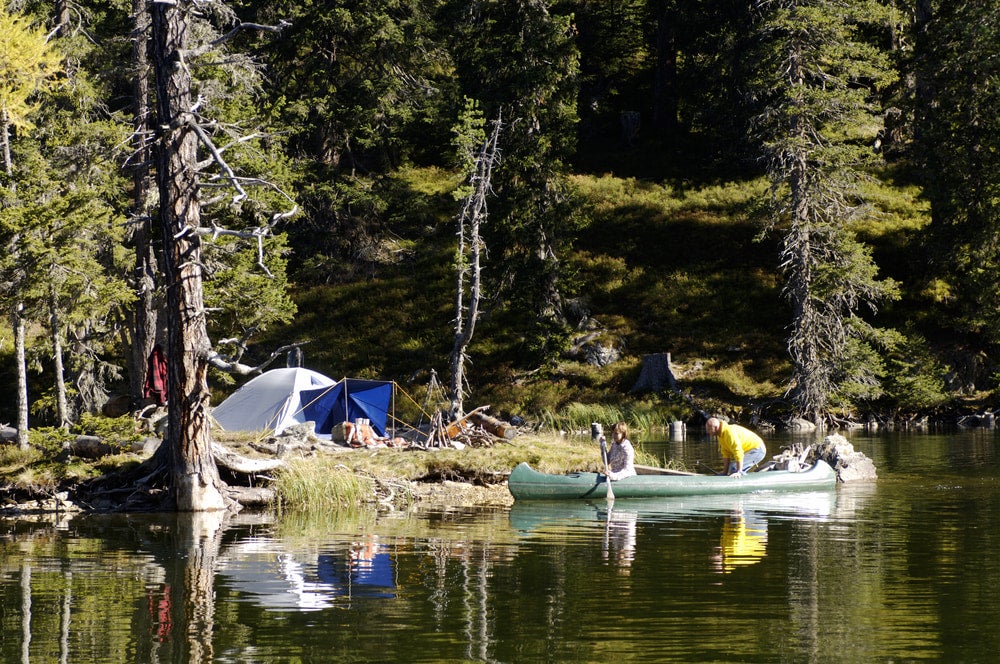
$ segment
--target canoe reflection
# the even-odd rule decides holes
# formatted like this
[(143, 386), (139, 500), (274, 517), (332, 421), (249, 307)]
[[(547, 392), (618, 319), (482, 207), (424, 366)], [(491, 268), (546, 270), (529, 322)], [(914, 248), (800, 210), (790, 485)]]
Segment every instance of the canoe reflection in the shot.
[[(730, 495), (714, 495), (630, 500), (612, 503), (611, 512), (622, 515), (633, 514), (638, 522), (685, 519), (690, 516), (727, 514), (740, 511), (749, 511), (793, 518), (825, 519), (834, 513), (837, 503), (837, 489), (825, 491), (805, 492), (782, 492)], [(510, 509), (510, 524), (515, 529), (525, 535), (539, 528), (582, 521), (607, 521), (608, 503), (601, 501), (575, 501), (531, 501), (515, 502)]]
[(515, 502), (510, 511), (510, 524), (522, 537), (555, 531), (562, 532), (570, 531), (575, 527), (603, 527), (602, 560), (607, 564), (617, 566), (619, 573), (628, 574), (635, 558), (637, 525), (672, 521), (687, 522), (700, 517), (724, 517), (718, 546), (710, 553), (712, 568), (720, 573), (729, 573), (738, 567), (752, 565), (760, 561), (766, 554), (768, 518), (823, 520), (833, 517), (836, 511), (837, 490), (787, 493), (782, 492), (734, 495), (719, 495), (650, 499), (636, 499), (622, 502), (540, 501)]

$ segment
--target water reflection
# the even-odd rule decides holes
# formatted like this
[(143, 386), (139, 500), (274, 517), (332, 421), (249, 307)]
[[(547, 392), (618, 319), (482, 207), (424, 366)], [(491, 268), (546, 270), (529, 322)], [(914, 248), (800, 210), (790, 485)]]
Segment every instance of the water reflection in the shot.
[[(618, 500), (611, 509), (602, 501), (538, 501), (516, 502), (509, 510), (511, 526), (523, 534), (561, 522), (566, 525), (577, 524), (582, 521), (606, 521), (608, 512), (632, 515), (633, 520), (660, 521), (703, 515), (719, 515), (749, 511), (800, 518), (825, 518), (837, 512), (838, 490), (834, 488), (829, 490), (800, 492), (763, 492), (754, 494), (718, 495)], [(854, 500), (861, 501), (860, 495)], [(849, 509), (857, 509), (857, 504)]]
[(0, 521), (0, 661), (231, 662), (427, 661), (528, 662), (634, 661), (992, 661), (1000, 638), (981, 626), (1000, 613), (1000, 595), (982, 590), (1000, 584), (1000, 470), (985, 437), (964, 436), (904, 445), (890, 438), (868, 455), (891, 461), (877, 483), (842, 485), (831, 491), (637, 500), (518, 503), (511, 508), (265, 515), (245, 513), (219, 521), (192, 515), (81, 516), (55, 521)]
[(584, 537), (587, 526), (603, 527), (602, 561), (624, 576), (629, 574), (637, 555), (637, 530), (641, 525), (670, 524), (684, 529), (695, 519), (705, 524), (705, 516), (718, 524), (717, 544), (704, 554), (710, 568), (716, 572), (726, 574), (737, 568), (752, 565), (763, 559), (767, 552), (768, 519), (803, 520), (826, 520), (832, 517), (848, 518), (865, 503), (863, 491), (852, 492), (846, 505), (838, 506), (838, 491), (832, 488), (825, 491), (746, 494), (732, 496), (718, 495), (616, 501), (611, 503), (600, 501), (539, 501), (517, 502), (510, 509), (510, 525), (523, 536), (572, 538), (575, 534)]
[(636, 511), (628, 509), (614, 509), (613, 504), (609, 504), (606, 512), (605, 535), (602, 547), (602, 558), (605, 563), (614, 564), (622, 574), (628, 574), (635, 554), (636, 538), (636, 524), (639, 516)]
[(767, 535), (767, 522), (764, 516), (753, 511), (745, 511), (741, 508), (727, 515), (723, 524), (720, 543), (712, 555), (713, 569), (719, 573), (729, 573), (738, 567), (752, 565), (760, 561), (766, 553)]

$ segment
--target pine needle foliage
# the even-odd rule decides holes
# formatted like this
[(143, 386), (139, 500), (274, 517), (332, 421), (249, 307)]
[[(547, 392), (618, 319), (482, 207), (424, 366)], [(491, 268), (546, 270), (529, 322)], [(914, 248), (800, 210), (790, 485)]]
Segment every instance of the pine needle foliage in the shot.
[(762, 0), (756, 3), (758, 48), (757, 76), (750, 91), (761, 102), (755, 128), (767, 160), (773, 208), (769, 227), (782, 235), (779, 266), (785, 278), (784, 294), (793, 309), (788, 348), (794, 366), (791, 396), (799, 413), (818, 422), (840, 392), (871, 398), (879, 396), (882, 368), (868, 351), (875, 331), (861, 315), (863, 307), (873, 313), (880, 302), (897, 297), (897, 284), (880, 278), (869, 248), (858, 240), (849, 223), (870, 213), (861, 196), (860, 185), (875, 156), (870, 147), (879, 112), (875, 92), (895, 80), (886, 52), (868, 40), (863, 28), (890, 26), (896, 19), (889, 5), (871, 0), (856, 0), (834, 3), (816, 0)]

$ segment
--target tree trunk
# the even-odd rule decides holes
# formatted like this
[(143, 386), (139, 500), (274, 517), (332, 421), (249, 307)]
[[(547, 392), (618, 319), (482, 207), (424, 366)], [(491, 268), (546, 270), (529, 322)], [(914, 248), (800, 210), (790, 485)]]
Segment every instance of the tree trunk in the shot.
[(53, 352), (57, 411), (58, 426), (62, 428), (69, 428), (71, 420), (69, 412), (65, 383), (65, 371), (63, 361), (63, 347), (60, 329), (60, 320), (54, 287), (50, 287), (49, 307), (50, 311), (50, 332)]
[[(485, 245), (481, 233), (481, 225), (487, 216), (486, 198), (491, 189), (492, 170), (497, 157), (499, 133), (502, 126), (500, 116), (498, 116), (491, 135), (487, 137), (480, 149), (470, 180), (473, 189), (466, 198), (458, 219), (457, 278), (455, 304), (456, 308), (455, 331), (451, 360), (452, 368), (451, 392), (452, 400), (451, 417), (461, 417), (464, 413), (465, 360), (468, 346), (473, 336), (478, 318), (481, 295), (481, 256)], [(470, 280), (468, 309), (464, 305), (465, 283), (466, 275)]]
[(642, 356), (640, 376), (630, 391), (634, 393), (645, 392), (659, 392), (665, 389), (676, 390), (676, 381), (671, 368), (671, 353), (656, 353)]
[(63, 38), (71, 36), (70, 23), (70, 19), (71, 15), (68, 0), (56, 0), (55, 5), (54, 19), (56, 23), (56, 34), (59, 38)]
[(129, 358), (130, 396), (133, 404), (137, 405), (142, 401), (149, 357), (156, 340), (157, 314), (154, 301), (157, 268), (152, 243), (152, 226), (148, 198), (150, 156), (148, 147), (149, 85), (148, 53), (149, 17), (145, 0), (133, 0), (134, 25), (132, 50), (135, 75), (133, 83), (134, 121), (133, 146), (135, 157), (133, 176), (133, 216), (136, 221), (133, 237), (135, 252), (134, 277), (133, 284), (137, 297), (131, 316), (131, 353)]
[(207, 383), (208, 355), (211, 349), (206, 327), (202, 282), (201, 241), (195, 230), (200, 222), (197, 164), (197, 137), (190, 123), (195, 121), (189, 112), (193, 105), (190, 73), (183, 59), (187, 43), (187, 12), (191, 10), (187, 2), (181, 0), (175, 3), (153, 3), (152, 8), (152, 26), (158, 124), (161, 133), (156, 149), (160, 223), (163, 241), (166, 301), (169, 430), (166, 439), (170, 457), (170, 477), (177, 508), (183, 511), (219, 510), (226, 507), (221, 482), (211, 449), (209, 410), (210, 394)]
[(664, 1), (658, 13), (656, 28), (656, 64), (653, 95), (653, 125), (661, 133), (669, 135), (676, 132), (678, 124), (677, 63), (676, 27), (677, 11), (673, 1)]
[(0, 109), (0, 152), (2, 152), (4, 169), (6, 174), (9, 175), (12, 173), (12, 158), (10, 142), (10, 135), (11, 125), (8, 119), (6, 111)]
[(25, 322), (22, 314), (23, 304), (19, 303), (15, 306), (14, 321), (15, 347), (18, 389), (17, 394), (18, 418), (18, 444), (20, 449), (27, 450), (29, 446), (28, 435), (28, 403), (25, 338)]

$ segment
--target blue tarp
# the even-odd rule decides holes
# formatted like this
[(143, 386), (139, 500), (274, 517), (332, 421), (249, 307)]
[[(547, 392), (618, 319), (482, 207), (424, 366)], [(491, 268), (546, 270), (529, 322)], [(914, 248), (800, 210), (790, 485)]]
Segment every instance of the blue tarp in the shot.
[(316, 434), (331, 434), (333, 427), (343, 422), (353, 422), (358, 418), (367, 418), (378, 436), (385, 436), (393, 388), (393, 382), (345, 378), (334, 385), (312, 390), (304, 390), (299, 394), (303, 405), (302, 412), (304, 419), (314, 421)]

